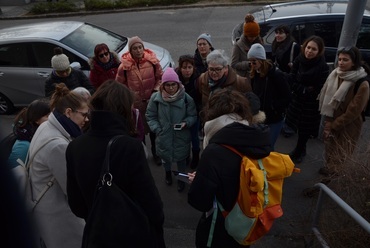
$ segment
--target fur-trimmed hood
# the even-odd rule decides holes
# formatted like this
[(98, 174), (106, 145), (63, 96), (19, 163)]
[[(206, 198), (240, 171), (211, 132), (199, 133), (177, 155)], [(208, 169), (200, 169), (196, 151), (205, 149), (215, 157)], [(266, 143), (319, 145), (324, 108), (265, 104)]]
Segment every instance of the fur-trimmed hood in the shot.
[(255, 115), (253, 116), (252, 121), (255, 124), (261, 124), (265, 122), (266, 118), (265, 112), (261, 111), (260, 111)]

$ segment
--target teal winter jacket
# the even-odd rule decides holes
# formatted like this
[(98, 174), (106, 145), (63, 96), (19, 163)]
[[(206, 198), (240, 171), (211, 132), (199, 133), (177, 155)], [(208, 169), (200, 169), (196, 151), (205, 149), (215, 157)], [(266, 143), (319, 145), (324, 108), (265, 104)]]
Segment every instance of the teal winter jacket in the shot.
[[(197, 118), (197, 113), (194, 101), (186, 92), (183, 97), (178, 99), (173, 102), (167, 102), (163, 100), (160, 92), (155, 92), (151, 97), (146, 112), (146, 118), (149, 126), (152, 132), (156, 133), (156, 152), (159, 157), (165, 160), (173, 162), (184, 160), (189, 156), (191, 141), (190, 128), (195, 122)], [(174, 130), (174, 124), (178, 124), (184, 122), (187, 124), (182, 130)]]

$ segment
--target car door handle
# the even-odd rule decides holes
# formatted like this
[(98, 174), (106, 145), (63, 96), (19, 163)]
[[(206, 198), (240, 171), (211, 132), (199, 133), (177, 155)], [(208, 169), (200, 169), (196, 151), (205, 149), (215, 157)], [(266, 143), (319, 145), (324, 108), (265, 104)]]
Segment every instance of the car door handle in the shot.
[(48, 77), (50, 73), (46, 72), (38, 72), (37, 74), (42, 77), (47, 78)]

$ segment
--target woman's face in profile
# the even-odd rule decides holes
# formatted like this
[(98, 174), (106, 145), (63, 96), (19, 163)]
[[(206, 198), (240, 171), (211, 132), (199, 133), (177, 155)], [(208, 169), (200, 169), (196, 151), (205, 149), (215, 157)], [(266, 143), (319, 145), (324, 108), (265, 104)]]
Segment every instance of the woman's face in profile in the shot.
[(83, 106), (75, 110), (67, 111), (67, 117), (68, 117), (81, 128), (83, 128), (86, 122), (88, 122), (90, 117), (90, 112), (89, 108), (85, 102), (83, 105)]

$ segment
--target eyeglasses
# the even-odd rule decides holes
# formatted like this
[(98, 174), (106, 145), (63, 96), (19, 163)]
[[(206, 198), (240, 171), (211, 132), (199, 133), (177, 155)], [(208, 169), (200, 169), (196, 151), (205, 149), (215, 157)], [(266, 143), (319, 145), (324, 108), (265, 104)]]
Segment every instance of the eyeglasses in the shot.
[(101, 58), (103, 58), (105, 56), (106, 58), (109, 54), (109, 52), (107, 52), (97, 55)]
[(167, 83), (163, 85), (165, 86), (163, 87), (172, 88), (170, 87), (175, 87), (179, 84), (176, 83), (173, 83), (169, 84), (171, 83)]
[(75, 110), (72, 112), (75, 112), (81, 114), (86, 120), (86, 118), (90, 118), (90, 112), (89, 111), (87, 112), (83, 112)]
[(248, 63), (251, 64), (256, 65), (257, 64), (257, 60), (249, 60)]
[(216, 68), (209, 67), (208, 70), (209, 72), (213, 72), (220, 73), (223, 69), (225, 67), (214, 67)]

